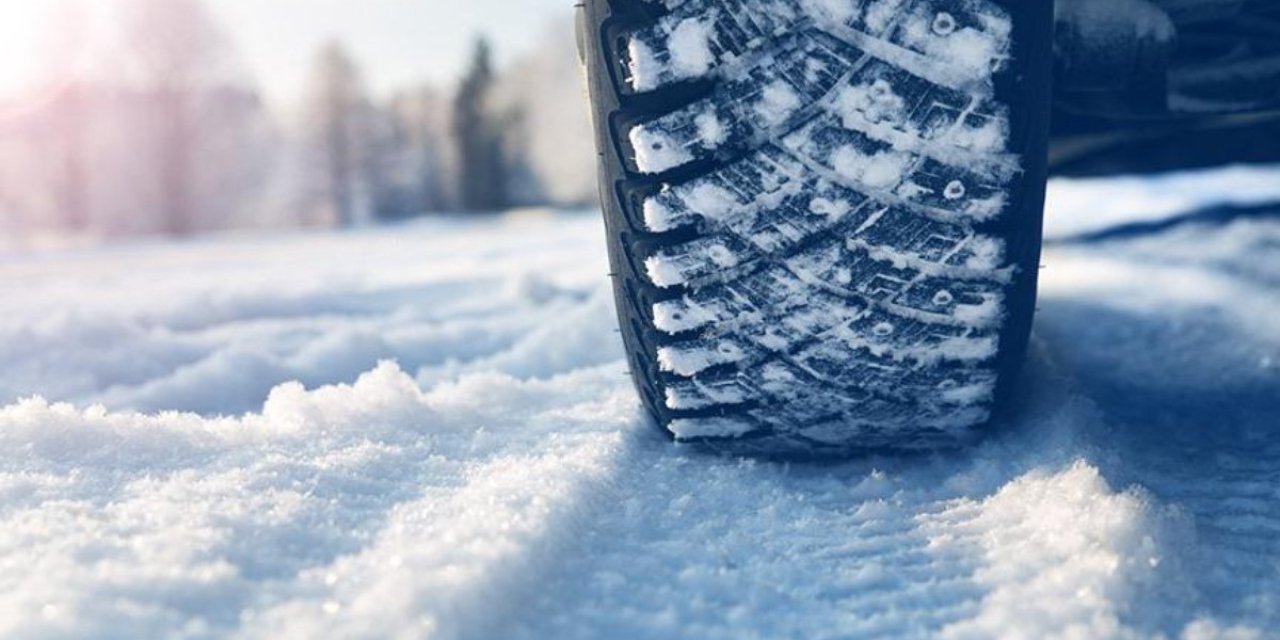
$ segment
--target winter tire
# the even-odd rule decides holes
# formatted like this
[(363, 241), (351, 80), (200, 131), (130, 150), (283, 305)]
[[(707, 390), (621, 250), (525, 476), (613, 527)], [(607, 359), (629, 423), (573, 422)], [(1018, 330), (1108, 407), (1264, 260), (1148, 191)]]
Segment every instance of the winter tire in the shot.
[(580, 45), (588, 73), (600, 160), (601, 186), (621, 331), (643, 405), (669, 435), (737, 452), (792, 456), (830, 456), (874, 449), (933, 449), (970, 441), (997, 414), (1018, 374), (1034, 313), (1050, 102), (1052, 2), (1003, 0), (587, 0), (579, 16)]

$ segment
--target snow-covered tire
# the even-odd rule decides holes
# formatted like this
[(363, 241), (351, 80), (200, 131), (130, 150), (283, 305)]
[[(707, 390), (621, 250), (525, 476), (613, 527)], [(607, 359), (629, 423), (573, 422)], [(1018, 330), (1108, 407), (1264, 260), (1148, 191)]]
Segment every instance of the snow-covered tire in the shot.
[(1052, 2), (1038, 0), (587, 0), (580, 13), (579, 44), (587, 67), (600, 155), (601, 186), (622, 335), (641, 400), (662, 428), (679, 440), (703, 442), (738, 452), (785, 455), (839, 455), (867, 449), (931, 449), (966, 442), (996, 415), (1019, 371), (1034, 311), (1048, 127)]

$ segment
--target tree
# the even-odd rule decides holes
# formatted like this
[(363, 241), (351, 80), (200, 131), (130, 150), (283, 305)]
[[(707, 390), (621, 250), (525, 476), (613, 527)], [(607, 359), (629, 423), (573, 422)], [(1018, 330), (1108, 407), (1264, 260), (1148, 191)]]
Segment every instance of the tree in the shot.
[(521, 203), (582, 206), (594, 203), (597, 196), (596, 159), (587, 101), (583, 97), (580, 63), (574, 51), (571, 20), (556, 20), (549, 24), (537, 46), (528, 53), (514, 60), (500, 75), (495, 91), (495, 112), (503, 115), (507, 122), (504, 133), (512, 193)]
[(80, 232), (87, 230), (90, 218), (88, 191), (89, 175), (86, 154), (86, 137), (88, 121), (88, 93), (80, 82), (73, 82), (68, 84), (50, 106), (53, 125), (53, 151), (56, 155), (53, 178), (56, 204), (60, 213), (62, 224), (67, 231)]
[(196, 229), (194, 193), (197, 167), (196, 156), (202, 131), (198, 125), (200, 102), (212, 87), (232, 84), (232, 69), (229, 45), (201, 0), (126, 0), (121, 16), (125, 39), (133, 48), (125, 74), (148, 98), (154, 111), (153, 129), (155, 133), (152, 166), (159, 186), (162, 220), (166, 231), (174, 235), (187, 235)]
[(407, 147), (407, 181), (410, 185), (417, 212), (446, 210), (451, 202), (451, 196), (449, 192), (448, 139), (448, 102), (430, 88), (422, 87), (397, 97), (392, 107), (402, 134), (399, 138)]
[(365, 90), (360, 70), (351, 56), (339, 42), (331, 42), (322, 48), (315, 62), (310, 99), (311, 134), (323, 167), (325, 200), (333, 217), (340, 226), (351, 226), (361, 217), (367, 203), (371, 164), (375, 159), (370, 148), (369, 113), (371, 106)]
[(62, 226), (70, 232), (85, 232), (90, 222), (89, 175), (86, 138), (91, 110), (90, 93), (79, 73), (79, 67), (85, 54), (85, 42), (88, 38), (86, 19), (87, 7), (84, 0), (62, 0), (55, 9), (53, 23), (60, 27), (48, 34), (44, 47), (45, 75), (56, 88), (54, 97), (48, 106), (50, 128), (46, 153), (52, 154), (51, 174), (53, 197)]
[(457, 148), (460, 206), (467, 211), (494, 211), (507, 207), (510, 202), (500, 128), (491, 111), (490, 98), (494, 83), (490, 45), (482, 37), (476, 43), (470, 67), (459, 88), (454, 101), (453, 130), (455, 144)]

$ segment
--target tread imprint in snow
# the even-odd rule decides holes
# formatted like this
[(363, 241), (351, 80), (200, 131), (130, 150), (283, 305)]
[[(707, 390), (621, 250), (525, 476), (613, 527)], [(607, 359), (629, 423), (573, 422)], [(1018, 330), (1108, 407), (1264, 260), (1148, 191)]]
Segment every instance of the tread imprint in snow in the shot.
[(659, 241), (623, 246), (649, 293), (639, 301), (652, 325), (635, 332), (653, 344), (653, 376), (667, 427), (679, 438), (757, 440), (767, 449), (856, 446), (930, 447), (965, 439), (970, 428), (988, 421), (997, 381), (995, 362), (1005, 314), (1006, 290), (1016, 270), (999, 236), (982, 231), (1007, 209), (1006, 194), (1019, 176), (1019, 159), (1008, 151), (1009, 116), (994, 98), (993, 79), (1011, 58), (1010, 18), (987, 0), (650, 0), (664, 15), (624, 36), (618, 61), (626, 92), (642, 96), (695, 82), (711, 83), (706, 91), (676, 109), (625, 123), (623, 153), (632, 173), (659, 177), (658, 185), (630, 202), (629, 218)]

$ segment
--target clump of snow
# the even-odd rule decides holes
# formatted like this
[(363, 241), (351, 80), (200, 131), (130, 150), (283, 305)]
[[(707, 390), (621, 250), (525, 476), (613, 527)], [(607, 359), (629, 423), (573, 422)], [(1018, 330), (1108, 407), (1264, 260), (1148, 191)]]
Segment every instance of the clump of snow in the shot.
[(860, 18), (862, 0), (801, 0), (801, 4), (810, 15), (814, 15), (824, 20), (844, 24), (848, 24)]
[(711, 220), (722, 220), (735, 212), (741, 205), (736, 196), (728, 190), (716, 184), (707, 182), (698, 184), (690, 189), (681, 189), (680, 196), (687, 208)]
[(814, 214), (826, 217), (833, 222), (837, 221), (843, 217), (851, 211), (852, 205), (848, 202), (842, 199), (838, 200), (833, 200), (821, 197), (814, 197), (809, 204), (809, 211)]
[(659, 365), (665, 370), (684, 376), (692, 376), (713, 366), (742, 361), (747, 355), (738, 345), (728, 342), (721, 342), (717, 344), (691, 347), (663, 347), (658, 350)]
[(756, 103), (755, 108), (760, 118), (767, 126), (774, 127), (781, 125), (802, 105), (801, 98), (789, 84), (782, 80), (776, 80), (763, 88), (760, 100)]
[(638, 91), (647, 91), (656, 88), (659, 83), (664, 65), (658, 61), (651, 47), (645, 42), (638, 38), (632, 38), (628, 45), (628, 63), (631, 86)]
[(646, 258), (645, 263), (646, 275), (653, 284), (659, 287), (670, 287), (684, 283), (686, 279), (683, 271), (680, 267), (680, 262), (657, 255)]
[(687, 386), (668, 386), (665, 390), (665, 403), (667, 408), (675, 410), (695, 410), (713, 406), (739, 404), (748, 399), (744, 390), (737, 386), (722, 386), (716, 387), (701, 385), (689, 385)]
[(886, 122), (890, 124), (901, 122), (905, 116), (906, 104), (905, 100), (895, 92), (890, 84), (881, 78), (867, 84), (844, 86), (836, 94), (832, 107), (834, 112), (841, 117), (846, 128), (857, 129), (859, 121), (865, 121), (871, 124)]
[(709, 148), (715, 148), (724, 143), (727, 137), (727, 131), (714, 109), (709, 109), (696, 116), (695, 125), (698, 131), (699, 138), (703, 145)]
[(852, 145), (842, 145), (832, 152), (831, 165), (840, 176), (849, 180), (858, 182), (872, 189), (891, 189), (904, 178), (912, 162), (912, 155), (892, 150), (885, 150), (867, 154)]
[(660, 128), (639, 125), (632, 128), (629, 133), (630, 144), (635, 156), (636, 165), (639, 170), (646, 173), (658, 173), (688, 163), (695, 158), (689, 149)]
[(752, 207), (768, 204), (780, 195), (770, 194), (756, 203), (744, 203), (732, 192), (714, 181), (698, 180), (675, 187), (665, 186), (659, 194), (647, 198), (642, 206), (646, 227), (655, 232), (669, 231), (698, 217), (721, 222), (731, 216), (741, 215)]
[(660, 232), (667, 231), (673, 228), (674, 217), (669, 207), (665, 206), (658, 198), (652, 197), (646, 198), (642, 206), (642, 211), (646, 227), (651, 231)]
[(964, 262), (966, 267), (979, 270), (994, 270), (1004, 264), (1005, 245), (1003, 240), (990, 236), (976, 234), (967, 241), (966, 246), (972, 255)]
[(965, 204), (963, 212), (975, 220), (982, 221), (994, 219), (1004, 211), (1007, 204), (1007, 196), (1003, 193), (998, 192), (984, 198), (970, 198)]
[[(984, 405), (992, 401), (995, 391), (994, 381), (982, 381), (966, 385), (960, 385), (938, 390), (938, 400), (946, 404), (966, 407), (983, 404)], [(961, 360), (975, 353), (982, 353), (983, 347), (976, 343), (972, 343), (960, 345), (952, 342), (949, 346), (957, 351), (953, 354), (946, 354)], [(965, 426), (963, 421), (960, 426)]]
[(740, 420), (717, 418), (707, 418), (705, 419), (677, 419), (672, 422), (671, 427), (673, 434), (680, 440), (688, 440), (700, 438), (733, 438), (742, 436), (750, 432), (755, 428), (751, 423)]
[(731, 268), (740, 264), (740, 258), (732, 250), (725, 246), (717, 243), (709, 246), (705, 248), (705, 255), (717, 266), (723, 268)]
[(928, 3), (921, 3), (903, 22), (900, 28), (900, 36), (904, 44), (972, 78), (987, 78), (995, 65), (1008, 56), (1012, 26), (1009, 18), (993, 5), (988, 4), (978, 9), (976, 26), (957, 27), (956, 17), (949, 13), (933, 11)]
[(866, 5), (863, 21), (868, 31), (875, 36), (887, 30), (896, 16), (900, 12), (905, 0), (873, 0)]
[(981, 303), (977, 304), (964, 304), (956, 305), (952, 313), (953, 317), (967, 326), (989, 326), (1000, 321), (1004, 312), (1003, 301), (999, 295), (985, 294)]
[[(986, 561), (973, 577), (980, 583), (998, 585), (985, 596), (975, 617), (946, 627), (940, 635), (955, 638), (1000, 636), (1043, 637), (1045, 629), (1054, 629), (1054, 637), (1121, 637), (1133, 633), (1126, 628), (1130, 605), (1151, 589), (1171, 591), (1171, 605), (1190, 604), (1190, 592), (1178, 586), (1187, 579), (1167, 545), (1167, 530), (1186, 526), (1172, 514), (1160, 512), (1142, 491), (1113, 492), (1096, 467), (1078, 461), (1060, 472), (1034, 471), (1007, 484), (997, 494), (979, 503), (964, 500), (950, 508), (950, 517), (967, 522)], [(952, 535), (936, 539), (938, 546), (951, 546)]]
[(659, 302), (653, 306), (653, 310), (655, 326), (660, 330), (673, 334), (696, 329), (716, 321), (720, 318), (720, 312), (712, 306), (699, 304), (687, 299)]
[(714, 61), (714, 55), (711, 50), (711, 40), (714, 33), (712, 19), (689, 18), (681, 21), (673, 29), (668, 43), (671, 67), (677, 77), (686, 78), (699, 77), (707, 73)]
[(741, 260), (737, 253), (720, 241), (694, 243), (679, 250), (661, 251), (645, 259), (646, 270), (652, 282), (661, 287), (673, 286), (707, 274), (708, 270), (730, 269), (739, 265)]
[(954, 337), (943, 340), (936, 349), (941, 359), (960, 361), (979, 361), (986, 360), (995, 356), (997, 352), (997, 342), (993, 337), (977, 338)]

